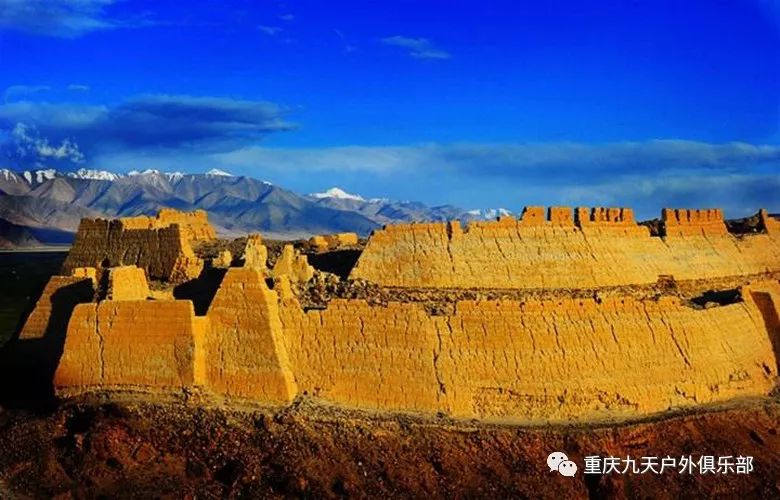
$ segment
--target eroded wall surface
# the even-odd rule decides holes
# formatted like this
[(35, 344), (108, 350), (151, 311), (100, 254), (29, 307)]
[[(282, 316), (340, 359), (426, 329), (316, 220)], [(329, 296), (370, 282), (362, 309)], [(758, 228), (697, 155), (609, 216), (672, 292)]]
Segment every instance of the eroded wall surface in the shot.
[(563, 299), (556, 301), (457, 301), (453, 314), (429, 315), (419, 303), (371, 305), (361, 300), (332, 300), (327, 309), (304, 311), (289, 292), (280, 300), (276, 291), (270, 290), (258, 269), (229, 269), (205, 317), (195, 317), (190, 301), (111, 301), (78, 305), (69, 324), (64, 354), (54, 380), (59, 392), (66, 395), (103, 388), (139, 390), (150, 393), (190, 389), (222, 399), (284, 406), (301, 393), (335, 404), (366, 409), (448, 414), (455, 417), (518, 422), (575, 422), (635, 418), (665, 410), (768, 394), (776, 384), (780, 338), (777, 316), (780, 294), (777, 283), (759, 284), (743, 289), (744, 302), (698, 310), (680, 304), (676, 297), (639, 301), (631, 298)]
[(134, 265), (144, 269), (148, 277), (174, 282), (181, 282), (197, 277), (203, 266), (203, 262), (197, 258), (191, 247), (191, 242), (214, 238), (214, 232), (205, 217), (205, 212), (183, 213), (172, 210), (164, 210), (156, 217), (143, 216), (111, 220), (99, 219), (82, 219), (74, 243), (63, 265), (62, 274), (70, 274), (75, 268), (82, 267), (107, 268), (128, 265)]
[(201, 354), (205, 339), (205, 320), (195, 317), (192, 303), (188, 301), (152, 301), (140, 300), (108, 301), (97, 303), (80, 304), (74, 308), (68, 327), (63, 354), (55, 374), (54, 383), (56, 390), (63, 395), (76, 394), (92, 389), (105, 389), (136, 390), (179, 394), (183, 389), (203, 385), (205, 377), (205, 357)]
[(653, 283), (662, 275), (671, 275), (677, 280), (702, 279), (780, 271), (780, 234), (770, 229), (767, 233), (735, 237), (727, 232), (720, 212), (716, 210), (664, 210), (665, 238), (651, 237), (647, 227), (637, 225), (628, 209), (578, 209), (575, 214), (565, 207), (552, 207), (546, 218), (542, 207), (530, 207), (520, 220), (505, 216), (497, 221), (471, 223), (466, 230), (456, 221), (448, 223), (403, 224), (388, 226), (372, 235), (350, 276), (389, 286), (409, 287), (496, 288), (584, 288)]
[(503, 420), (570, 421), (634, 417), (673, 408), (767, 394), (774, 385), (777, 372), (776, 353), (758, 308), (750, 301), (699, 311), (680, 305), (676, 298), (641, 302), (628, 298), (607, 300), (600, 304), (590, 299), (519, 303), (514, 301), (458, 301), (454, 316), (427, 316), (421, 306), (405, 302), (373, 307), (362, 301), (339, 301), (324, 311), (302, 312), (293, 302), (284, 306), (282, 315), (298, 387), (327, 400), (366, 408), (441, 411), (460, 417)]

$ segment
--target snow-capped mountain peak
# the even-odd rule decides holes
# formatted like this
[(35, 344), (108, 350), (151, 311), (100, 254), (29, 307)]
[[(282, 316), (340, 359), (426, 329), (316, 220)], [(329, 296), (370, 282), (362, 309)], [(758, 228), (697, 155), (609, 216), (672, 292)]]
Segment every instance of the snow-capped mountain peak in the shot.
[(21, 182), (21, 180), (19, 176), (14, 172), (8, 169), (0, 169), (0, 178), (1, 178), (6, 181), (13, 182)]
[(22, 173), (22, 177), (26, 180), (28, 184), (32, 184), (34, 182), (39, 184), (51, 179), (55, 178), (57, 174), (56, 170), (52, 169), (42, 169), (40, 170), (30, 171), (26, 171)]
[(233, 177), (233, 174), (230, 173), (223, 170), (218, 169), (214, 168), (205, 173), (207, 174), (205, 175), (212, 176)]
[(75, 172), (68, 173), (67, 175), (72, 178), (95, 180), (99, 180), (114, 181), (124, 176), (123, 175), (107, 171), (81, 168)]
[(310, 196), (317, 199), (330, 198), (359, 201), (366, 201), (361, 195), (351, 194), (337, 187), (334, 187), (329, 189), (324, 192), (318, 193), (314, 193), (310, 194)]
[(504, 208), (492, 208), (488, 209), (475, 209), (465, 212), (477, 218), (486, 219), (493, 219), (501, 216), (505, 216), (512, 215), (512, 212)]
[(155, 169), (147, 169), (143, 171), (133, 170), (127, 173), (128, 176), (149, 175), (156, 174), (160, 174), (160, 171)]
[(184, 173), (177, 171), (175, 172), (166, 172), (164, 175), (171, 181), (177, 181), (183, 178), (185, 175)]

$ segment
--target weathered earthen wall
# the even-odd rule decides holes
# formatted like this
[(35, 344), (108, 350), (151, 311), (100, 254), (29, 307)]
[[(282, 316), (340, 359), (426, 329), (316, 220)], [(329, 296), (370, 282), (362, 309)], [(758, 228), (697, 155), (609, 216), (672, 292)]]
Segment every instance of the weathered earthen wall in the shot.
[(40, 297), (25, 322), (19, 335), (20, 340), (44, 338), (50, 330), (57, 330), (60, 335), (67, 325), (67, 320), (76, 304), (91, 301), (94, 295), (95, 283), (93, 279), (80, 276), (52, 276), (47, 283)]
[(360, 300), (333, 300), (325, 311), (314, 310), (304, 313), (295, 299), (285, 300), (281, 312), (284, 334), (292, 364), (292, 368), (299, 391), (336, 403), (363, 408), (433, 412), (442, 408), (434, 363), (438, 342), (435, 325), (426, 315), (422, 308), (415, 304), (392, 303), (385, 307), (372, 307)]
[(630, 209), (577, 209), (573, 215), (569, 209), (553, 207), (546, 218), (543, 207), (528, 207), (520, 221), (508, 216), (489, 222), (472, 222), (465, 231), (458, 222), (390, 225), (372, 235), (350, 276), (389, 286), (413, 287), (494, 288), (580, 288), (655, 283), (660, 275), (670, 275), (679, 280), (712, 278), (780, 271), (780, 232), (752, 235), (739, 238), (728, 234), (718, 210), (697, 211), (665, 210), (668, 236), (664, 238), (651, 237), (647, 227), (636, 225)]
[(68, 327), (63, 354), (54, 377), (55, 389), (62, 395), (76, 394), (86, 390), (127, 389), (179, 393), (184, 389), (202, 385), (205, 378), (205, 360), (201, 347), (205, 341), (205, 323), (202, 318), (196, 318), (191, 301), (105, 301), (98, 303), (80, 304), (74, 309)]
[(295, 302), (287, 302), (281, 312), (298, 389), (333, 402), (367, 408), (419, 411), (442, 411), (458, 417), (505, 420), (546, 421), (584, 421), (596, 419), (635, 417), (678, 407), (723, 401), (736, 397), (766, 395), (774, 385), (777, 372), (776, 354), (757, 308), (749, 302), (703, 310), (692, 310), (669, 298), (659, 301), (638, 302), (627, 298), (598, 304), (592, 300), (566, 300), (554, 302), (458, 302), (454, 316), (427, 316), (420, 305), (407, 303), (372, 307), (361, 301), (335, 301), (327, 310), (302, 312)]
[(108, 270), (108, 286), (106, 292), (106, 299), (117, 301), (126, 300), (145, 300), (151, 295), (145, 275), (144, 270), (135, 266), (122, 266), (120, 267), (112, 268)]
[(442, 412), (461, 418), (526, 421), (582, 421), (634, 418), (669, 409), (769, 394), (777, 380), (780, 333), (777, 319), (780, 289), (775, 282), (744, 289), (745, 302), (698, 310), (681, 305), (675, 297), (646, 302), (623, 298), (546, 301), (457, 301), (454, 314), (429, 316), (418, 303), (395, 303), (374, 307), (361, 300), (333, 300), (327, 309), (305, 311), (279, 279), (282, 301), (266, 284), (261, 271), (249, 268), (229, 269), (205, 317), (195, 317), (191, 303), (184, 301), (111, 301), (77, 306), (69, 325), (64, 354), (54, 380), (60, 394), (70, 395), (87, 390), (113, 388), (168, 392), (193, 387), (213, 396), (278, 405), (287, 404), (298, 394), (308, 394), (336, 404), (380, 410)]
[(263, 272), (253, 268), (231, 268), (227, 272), (208, 310), (209, 327), (205, 350), (208, 361), (206, 368), (206, 386), (208, 390), (227, 397), (249, 399), (272, 404), (288, 403), (293, 399), (297, 391), (291, 372), (279, 316), (277, 294), (266, 286)]
[(99, 219), (82, 219), (73, 245), (63, 265), (62, 274), (70, 274), (74, 268), (81, 267), (107, 268), (128, 265), (133, 265), (143, 268), (150, 278), (179, 282), (197, 277), (203, 266), (202, 261), (196, 257), (180, 224), (163, 227), (143, 227), (145, 222), (137, 219), (158, 220), (150, 217), (109, 220)]
[(759, 212), (759, 219), (762, 227), (768, 234), (775, 235), (780, 235), (780, 221), (773, 217), (769, 215), (766, 209), (761, 209)]

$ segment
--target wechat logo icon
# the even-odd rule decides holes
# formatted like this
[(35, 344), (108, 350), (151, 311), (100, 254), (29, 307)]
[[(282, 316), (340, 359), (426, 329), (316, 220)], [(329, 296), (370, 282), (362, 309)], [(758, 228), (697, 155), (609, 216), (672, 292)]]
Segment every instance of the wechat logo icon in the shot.
[(561, 475), (571, 477), (575, 475), (577, 471), (577, 464), (569, 460), (566, 454), (561, 452), (554, 452), (549, 454), (547, 460), (547, 464), (551, 472), (556, 471), (560, 473)]

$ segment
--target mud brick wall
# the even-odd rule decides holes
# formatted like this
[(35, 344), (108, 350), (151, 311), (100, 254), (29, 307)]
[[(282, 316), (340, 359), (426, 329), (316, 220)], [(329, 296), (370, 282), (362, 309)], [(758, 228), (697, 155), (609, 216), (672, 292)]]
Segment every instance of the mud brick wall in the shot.
[(82, 219), (73, 245), (63, 265), (62, 274), (70, 274), (74, 268), (89, 267), (101, 268), (134, 265), (144, 269), (149, 278), (180, 282), (197, 277), (203, 266), (202, 261), (196, 257), (181, 226), (177, 224), (165, 227), (139, 228), (143, 225), (137, 218), (112, 220), (96, 219)]
[(208, 390), (227, 397), (257, 400), (271, 404), (288, 403), (293, 399), (297, 391), (291, 371), (278, 310), (278, 300), (276, 292), (269, 289), (265, 282), (263, 271), (253, 268), (231, 268), (227, 272), (208, 310), (209, 327), (205, 350), (208, 361), (206, 369), (206, 386)]
[(677, 280), (715, 278), (780, 270), (780, 230), (738, 238), (728, 234), (719, 210), (663, 210), (668, 233), (665, 238), (651, 237), (648, 228), (635, 224), (631, 209), (609, 208), (579, 208), (573, 213), (566, 207), (552, 207), (547, 215), (542, 207), (527, 207), (519, 221), (509, 216), (487, 222), (471, 222), (465, 230), (458, 222), (390, 225), (372, 235), (350, 276), (388, 286), (415, 287), (490, 288), (580, 288), (655, 283), (660, 275), (673, 275)]
[(96, 389), (133, 389), (155, 394), (194, 388), (217, 398), (257, 402), (266, 405), (285, 405), (301, 393), (344, 406), (379, 410), (436, 413), (493, 421), (544, 422), (578, 422), (635, 418), (671, 409), (768, 394), (776, 385), (780, 347), (780, 288), (777, 283), (751, 285), (743, 290), (744, 302), (700, 310), (684, 306), (674, 297), (640, 301), (631, 298), (565, 299), (554, 301), (460, 301), (450, 315), (430, 315), (418, 303), (391, 303), (381, 307), (350, 299), (333, 300), (325, 310), (304, 310), (287, 289), (280, 300), (276, 291), (269, 289), (260, 270), (232, 267), (226, 274), (205, 317), (196, 317), (189, 301), (107, 301), (76, 306), (68, 328), (64, 352), (54, 379), (59, 395), (69, 395)]
[(303, 312), (296, 300), (285, 300), (281, 310), (282, 323), (295, 378), (299, 391), (333, 402), (349, 406), (376, 409), (434, 412), (441, 408), (439, 389), (436, 377), (435, 360), (439, 346), (434, 323), (428, 318), (422, 308), (415, 304), (392, 303), (385, 307), (372, 307), (362, 300), (333, 300), (326, 310)]
[(60, 395), (76, 394), (87, 390), (132, 389), (150, 392), (180, 393), (183, 389), (201, 385), (205, 382), (205, 360), (202, 349), (206, 332), (206, 322), (201, 318), (195, 318), (193, 306), (190, 301), (104, 301), (99, 303), (79, 304), (74, 310), (69, 323), (62, 357), (54, 377), (55, 388)]
[(674, 298), (642, 302), (627, 298), (609, 300), (599, 304), (592, 300), (567, 300), (551, 302), (458, 302), (454, 316), (427, 316), (420, 305), (392, 303), (385, 307), (354, 300), (334, 301), (327, 310), (303, 312), (293, 300), (282, 307), (282, 319), (298, 389), (335, 403), (365, 408), (427, 412), (442, 411), (457, 417), (502, 421), (578, 421), (632, 418), (674, 408), (724, 401), (736, 397), (766, 395), (772, 389), (777, 371), (776, 353), (758, 307), (749, 302), (704, 310), (683, 307)]
[(92, 301), (95, 293), (95, 284), (92, 279), (81, 276), (53, 276), (47, 283), (41, 295), (24, 324), (19, 336), (19, 340), (43, 338), (50, 332), (61, 335), (67, 326), (67, 322), (76, 304)]

